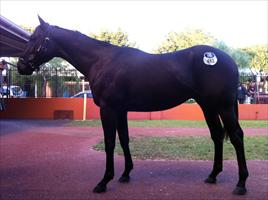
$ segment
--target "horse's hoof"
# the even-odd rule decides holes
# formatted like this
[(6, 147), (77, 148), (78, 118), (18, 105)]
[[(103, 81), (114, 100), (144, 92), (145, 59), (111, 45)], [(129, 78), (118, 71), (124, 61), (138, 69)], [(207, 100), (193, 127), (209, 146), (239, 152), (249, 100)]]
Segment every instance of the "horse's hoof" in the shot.
[(120, 183), (128, 183), (130, 181), (130, 177), (128, 176), (121, 176), (119, 180)]
[(239, 187), (237, 186), (233, 192), (233, 194), (238, 195), (245, 195), (247, 191), (245, 187)]
[(98, 184), (93, 190), (94, 193), (101, 193), (105, 192), (107, 188), (106, 185), (102, 185)]
[(216, 182), (216, 179), (211, 177), (209, 177), (203, 181), (206, 183), (213, 184), (217, 183)]

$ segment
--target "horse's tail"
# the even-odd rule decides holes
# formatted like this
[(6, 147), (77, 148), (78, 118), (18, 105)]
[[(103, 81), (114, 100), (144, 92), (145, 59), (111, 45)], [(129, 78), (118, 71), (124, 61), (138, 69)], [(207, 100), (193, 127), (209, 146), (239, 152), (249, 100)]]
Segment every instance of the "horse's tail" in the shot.
[(239, 115), (238, 104), (238, 100), (236, 99), (235, 105), (233, 106), (235, 106), (234, 110), (238, 121), (239, 119)]
[[(237, 88), (239, 81), (239, 73), (237, 65), (236, 65), (234, 61), (234, 67), (235, 69), (233, 78), (232, 87), (233, 90), (229, 91), (230, 93), (231, 91), (231, 97), (227, 107), (224, 108), (225, 112), (221, 113), (220, 114), (221, 118), (223, 123), (224, 129), (225, 134), (224, 135), (226, 140), (230, 139), (229, 138), (229, 134), (227, 130), (226, 132), (226, 129), (225, 124), (227, 127), (229, 123), (234, 123), (235, 120), (235, 122), (237, 127), (241, 128), (239, 124), (239, 114), (238, 97), (238, 93)], [(232, 122), (229, 121), (234, 121)], [(237, 77), (234, 77), (235, 76)], [(223, 114), (224, 113), (226, 114)]]
[[(234, 110), (237, 118), (237, 120), (239, 120), (239, 116), (238, 103), (238, 92), (236, 87), (236, 91), (234, 92), (236, 92), (234, 106), (235, 106)], [(238, 80), (239, 82), (239, 73), (237, 74)]]
[[(239, 126), (240, 126), (239, 123), (239, 110), (238, 106), (239, 108), (238, 104), (237, 95), (236, 96), (235, 101), (233, 105), (233, 111), (235, 115), (238, 125)], [(229, 139), (229, 135), (224, 126), (225, 134), (225, 139), (228, 140)]]

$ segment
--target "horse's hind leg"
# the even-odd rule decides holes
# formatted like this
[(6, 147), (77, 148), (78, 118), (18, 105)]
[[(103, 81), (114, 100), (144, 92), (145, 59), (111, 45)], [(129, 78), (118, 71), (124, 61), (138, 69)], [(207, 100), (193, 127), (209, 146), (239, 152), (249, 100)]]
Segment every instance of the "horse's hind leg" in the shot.
[(225, 130), (226, 130), (231, 142), (233, 145), (235, 149), (238, 163), (239, 171), (239, 180), (237, 184), (236, 189), (232, 192), (235, 194), (242, 195), (246, 193), (246, 189), (245, 184), (246, 184), (246, 180), (249, 174), (248, 173), (245, 156), (244, 147), (243, 136), (243, 132), (239, 124), (238, 119), (235, 108), (235, 106), (230, 106), (225, 108), (219, 113), (224, 124)]
[(216, 109), (213, 109), (203, 108), (204, 115), (208, 126), (210, 131), (211, 137), (214, 143), (214, 150), (215, 148), (214, 157), (214, 161), (213, 170), (205, 181), (207, 183), (216, 183), (216, 178), (218, 174), (222, 171), (223, 149), (224, 131), (219, 116), (215, 110)]
[(130, 172), (133, 168), (133, 163), (130, 152), (129, 145), (129, 135), (128, 130), (127, 115), (127, 111), (117, 112), (117, 127), (120, 143), (124, 153), (125, 161), (125, 169), (122, 175), (119, 180), (119, 182), (129, 182), (130, 178), (129, 176)]

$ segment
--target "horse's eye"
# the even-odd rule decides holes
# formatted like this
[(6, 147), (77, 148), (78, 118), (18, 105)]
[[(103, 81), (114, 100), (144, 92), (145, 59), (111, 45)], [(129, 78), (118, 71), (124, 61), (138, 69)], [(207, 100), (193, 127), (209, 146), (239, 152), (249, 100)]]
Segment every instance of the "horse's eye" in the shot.
[(31, 42), (33, 40), (35, 40), (35, 38), (32, 34), (30, 37)]

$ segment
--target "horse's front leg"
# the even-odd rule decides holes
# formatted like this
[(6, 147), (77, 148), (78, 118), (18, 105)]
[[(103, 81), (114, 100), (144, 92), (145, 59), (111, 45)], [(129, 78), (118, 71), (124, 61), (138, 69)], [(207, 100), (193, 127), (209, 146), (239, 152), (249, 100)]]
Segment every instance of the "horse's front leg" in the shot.
[(101, 108), (100, 110), (102, 125), (104, 133), (105, 150), (106, 154), (106, 168), (105, 173), (103, 178), (97, 185), (94, 189), (93, 192), (98, 193), (105, 192), (107, 187), (106, 186), (110, 180), (112, 180), (114, 176), (114, 150), (115, 146), (116, 130), (116, 114), (114, 110), (110, 108)]
[(133, 168), (133, 163), (129, 147), (129, 136), (128, 129), (127, 116), (127, 112), (125, 111), (121, 111), (117, 113), (117, 127), (120, 143), (124, 153), (125, 161), (125, 169), (122, 175), (119, 180), (119, 182), (126, 183), (124, 182), (129, 182), (130, 178), (129, 173), (130, 175), (130, 172)]

